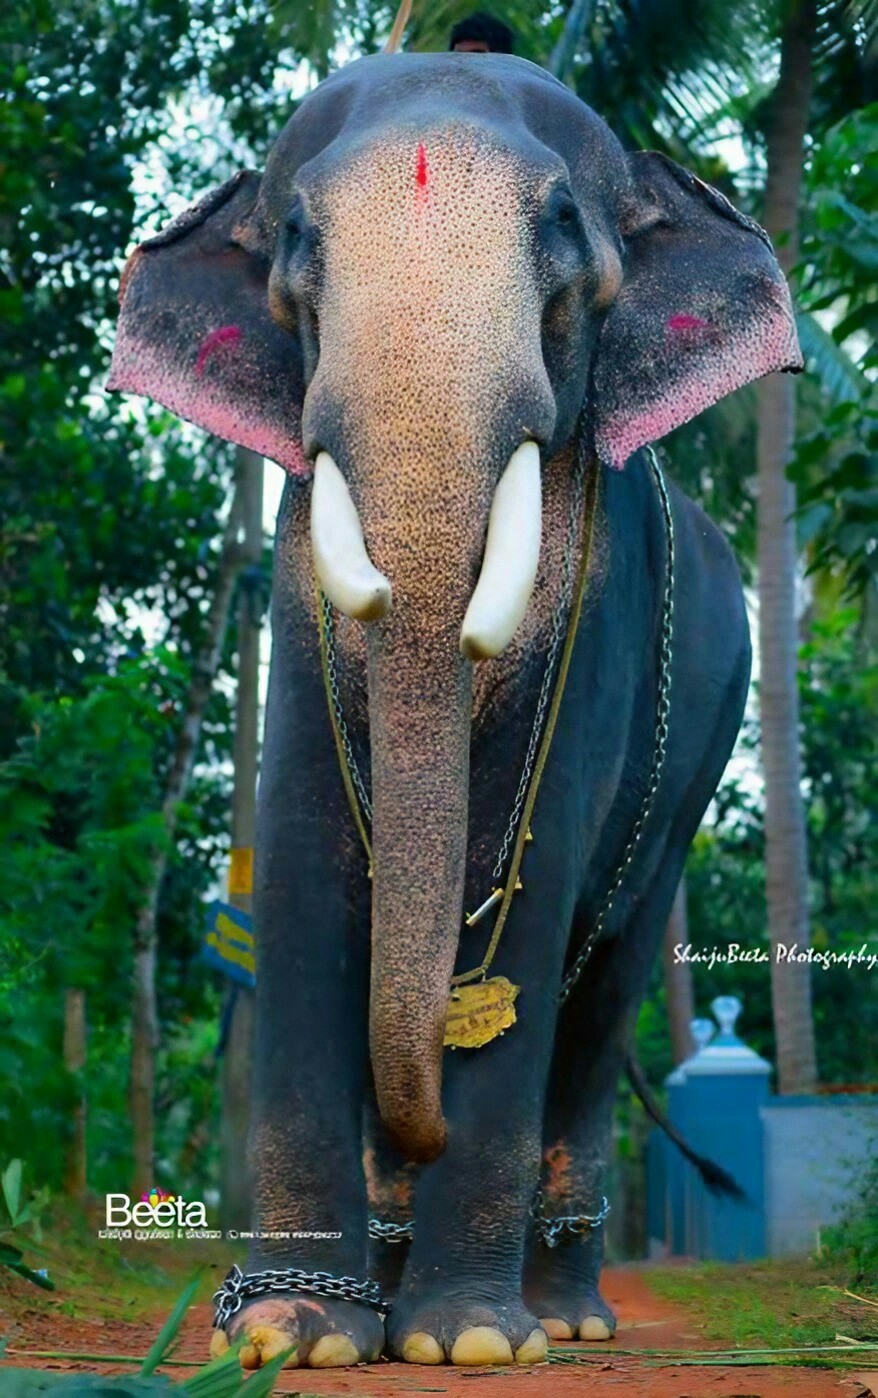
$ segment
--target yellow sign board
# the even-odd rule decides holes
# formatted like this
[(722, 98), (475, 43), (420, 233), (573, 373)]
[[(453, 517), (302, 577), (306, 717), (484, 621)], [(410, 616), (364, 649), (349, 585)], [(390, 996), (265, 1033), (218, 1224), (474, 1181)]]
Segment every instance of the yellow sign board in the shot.
[(202, 955), (207, 962), (239, 983), (252, 987), (255, 983), (254, 941), (251, 916), (216, 900), (209, 908), (206, 933), (202, 947)]
[(231, 852), (231, 858), (228, 885), (229, 896), (248, 896), (252, 894), (253, 888), (253, 847), (232, 847)]

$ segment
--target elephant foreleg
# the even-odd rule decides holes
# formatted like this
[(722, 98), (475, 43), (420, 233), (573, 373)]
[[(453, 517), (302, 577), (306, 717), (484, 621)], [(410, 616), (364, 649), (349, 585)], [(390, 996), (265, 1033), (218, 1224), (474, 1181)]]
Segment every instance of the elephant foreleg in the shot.
[[(320, 683), (319, 658), (295, 675), (284, 673), (284, 656), (272, 671), (260, 801), (256, 891), (257, 967), (255, 1060), (250, 1147), (254, 1193), (253, 1237), (244, 1271), (295, 1269), (367, 1280), (367, 1201), (362, 1155), (362, 1108), (367, 1083), (369, 912), (369, 885), (358, 850), (344, 835), (350, 825)], [(293, 1344), (296, 1348), (291, 1363), (322, 1367), (378, 1358), (384, 1339), (379, 1314), (365, 1304), (299, 1289), (248, 1299), (214, 1339), (214, 1351), (244, 1332), (243, 1364), (252, 1368)]]
[[(519, 1021), (509, 1033), (478, 1051), (446, 1052), (446, 1107), (450, 1125), (447, 1149), (440, 1159), (424, 1167), (415, 1190), (415, 1234), (396, 1301), (388, 1319), (388, 1341), (392, 1352), (411, 1362), (470, 1364), (529, 1364), (544, 1358), (547, 1339), (521, 1296), (523, 1242), (539, 1158), (543, 1100), (549, 1059), (557, 981), (539, 986), (532, 969)], [(525, 981), (522, 971), (510, 956), (503, 969)]]

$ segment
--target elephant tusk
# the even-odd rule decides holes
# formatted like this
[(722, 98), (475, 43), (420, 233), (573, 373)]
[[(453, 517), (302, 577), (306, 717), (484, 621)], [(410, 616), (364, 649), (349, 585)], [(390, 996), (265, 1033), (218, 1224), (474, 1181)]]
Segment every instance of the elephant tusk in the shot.
[(392, 590), (388, 579), (374, 567), (367, 555), (361, 522), (344, 477), (332, 457), (323, 450), (316, 458), (311, 499), (311, 542), (316, 575), (320, 586), (333, 605), (349, 617), (366, 622), (380, 619), (387, 614), (391, 606)]
[(505, 649), (525, 615), (537, 574), (541, 540), (541, 483), (539, 449), (534, 441), (526, 441), (513, 453), (496, 487), (489, 516), (486, 544), (480, 576), (466, 613), (461, 631), (460, 650), (472, 661), (495, 657)]

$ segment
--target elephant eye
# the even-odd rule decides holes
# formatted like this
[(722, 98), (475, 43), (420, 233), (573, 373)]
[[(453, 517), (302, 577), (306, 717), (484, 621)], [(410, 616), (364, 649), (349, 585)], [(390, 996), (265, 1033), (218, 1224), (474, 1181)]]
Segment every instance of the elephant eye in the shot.
[(548, 212), (553, 223), (560, 228), (571, 231), (580, 227), (580, 217), (578, 207), (571, 193), (567, 189), (555, 187), (550, 198)]
[(288, 247), (292, 252), (296, 249), (305, 235), (307, 224), (305, 212), (301, 199), (297, 197), (289, 211), (284, 222), (284, 231)]

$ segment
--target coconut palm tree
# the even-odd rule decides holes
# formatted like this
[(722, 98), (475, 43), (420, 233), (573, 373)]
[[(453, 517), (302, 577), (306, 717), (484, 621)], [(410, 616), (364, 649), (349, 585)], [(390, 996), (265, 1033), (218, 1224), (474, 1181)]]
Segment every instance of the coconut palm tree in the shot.
[[(809, 942), (808, 883), (806, 816), (802, 794), (797, 676), (798, 632), (796, 600), (797, 558), (795, 527), (795, 489), (786, 474), (795, 438), (795, 381), (789, 376), (774, 374), (757, 385), (758, 544), (761, 749), (765, 784), (766, 886), (772, 951), (771, 978), (779, 1091), (783, 1093), (812, 1092), (817, 1076), (809, 963), (792, 960), (794, 947), (806, 952)], [(767, 133), (767, 166), (763, 218), (785, 272), (790, 277), (798, 256), (799, 209), (813, 85), (813, 64), (817, 22), (817, 0), (794, 0), (782, 25), (780, 74), (772, 97)]]

